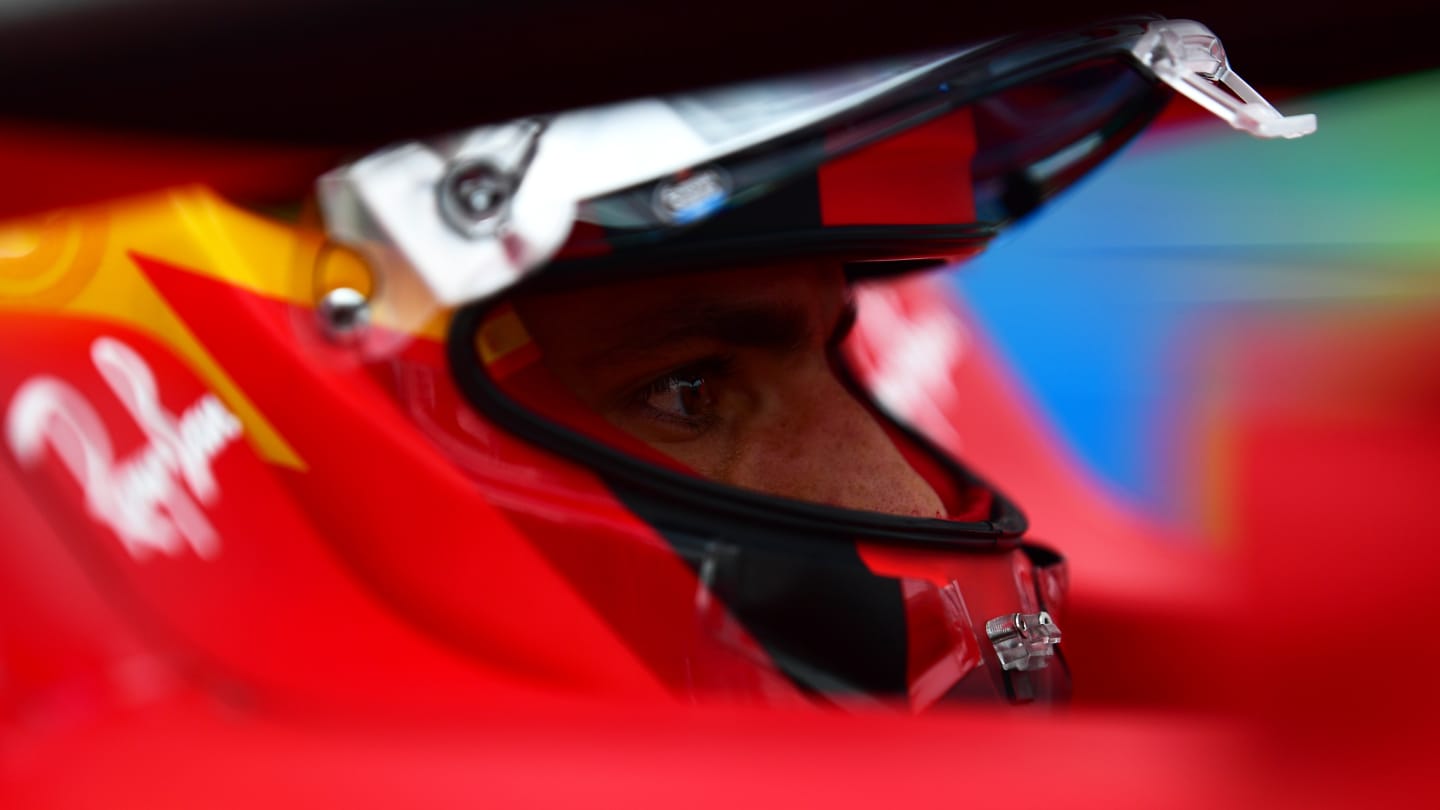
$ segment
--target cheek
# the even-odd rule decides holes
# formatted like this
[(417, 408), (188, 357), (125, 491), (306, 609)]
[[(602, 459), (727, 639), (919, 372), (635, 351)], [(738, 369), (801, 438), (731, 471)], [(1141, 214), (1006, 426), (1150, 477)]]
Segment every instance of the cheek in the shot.
[[(703, 477), (724, 482), (730, 481), (739, 450), (754, 433), (754, 398), (750, 386), (740, 381), (727, 380), (724, 384), (717, 384), (705, 400), (688, 404), (704, 411), (700, 427), (668, 423), (663, 419), (645, 415), (642, 407), (628, 408), (622, 407), (604, 412), (601, 416), (616, 430)], [(672, 403), (662, 398), (651, 404), (663, 405)]]
[(774, 407), (765, 408), (728, 444), (726, 462), (715, 477), (728, 483), (773, 494), (835, 506), (913, 516), (934, 517), (944, 515), (943, 504), (933, 488), (911, 466), (870, 412), (837, 381), (826, 366), (822, 374), (810, 375)]
[(744, 449), (757, 441), (753, 410), (735, 394), (729, 392), (719, 403), (720, 416), (713, 427), (700, 436), (674, 442), (654, 441), (648, 442), (654, 448), (684, 465), (702, 477), (725, 483), (735, 483), (737, 462), (744, 456)]

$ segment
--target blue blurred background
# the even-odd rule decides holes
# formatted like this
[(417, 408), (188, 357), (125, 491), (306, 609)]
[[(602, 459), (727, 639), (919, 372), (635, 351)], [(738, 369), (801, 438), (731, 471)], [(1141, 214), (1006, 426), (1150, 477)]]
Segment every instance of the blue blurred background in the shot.
[(1440, 300), (1440, 71), (1348, 87), (1315, 96), (1282, 99), (1282, 112), (1319, 114), (1319, 132), (1297, 141), (1262, 141), (1230, 130), (1217, 120), (1184, 119), (1152, 129), (1126, 152), (954, 276), (998, 346), (1070, 446), (1113, 492), (1162, 520), (1193, 523), (1192, 481), (1179, 470), (1184, 434), (1196, 429), (1194, 400), (1209, 384), (1194, 346), (1212, 343), (1240, 311), (1263, 322), (1269, 313), (1323, 320), (1358, 306), (1374, 313)]

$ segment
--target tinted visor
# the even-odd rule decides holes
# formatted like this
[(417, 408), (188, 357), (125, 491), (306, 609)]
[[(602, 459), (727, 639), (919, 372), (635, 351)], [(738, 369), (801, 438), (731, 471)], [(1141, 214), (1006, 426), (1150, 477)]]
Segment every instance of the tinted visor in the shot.
[[(540, 115), (388, 147), (322, 177), (317, 187), (329, 234), (359, 252), (391, 282), (377, 297), (376, 321), (416, 329), (436, 312), (492, 296), (532, 277), (564, 284), (584, 272), (621, 273), (826, 253), (853, 261), (960, 258), (979, 250), (995, 232), (1080, 177), (1119, 147), (1157, 113), (1173, 88), (1236, 127), (1264, 137), (1297, 137), (1315, 129), (1313, 116), (1283, 116), (1232, 72), (1216, 37), (1199, 23), (1136, 18), (1066, 35), (1031, 36), (785, 79)], [(411, 287), (434, 300), (405, 298)]]
[(558, 279), (578, 273), (737, 262), (748, 256), (841, 255), (853, 260), (956, 259), (976, 253), (1000, 230), (1083, 176), (1137, 134), (1162, 108), (1169, 94), (1136, 68), (1127, 54), (1096, 56), (1031, 75), (1016, 76), (982, 96), (966, 98), (964, 77), (935, 72), (909, 96), (845, 121), (813, 127), (790, 138), (582, 203), (573, 234), (544, 275)]

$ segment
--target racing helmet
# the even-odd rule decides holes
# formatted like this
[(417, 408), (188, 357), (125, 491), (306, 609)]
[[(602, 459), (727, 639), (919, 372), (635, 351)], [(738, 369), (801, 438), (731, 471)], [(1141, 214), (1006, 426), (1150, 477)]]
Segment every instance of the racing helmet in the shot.
[(900, 705), (916, 711), (949, 701), (1053, 702), (1070, 689), (1061, 642), (1067, 575), (1060, 553), (1028, 538), (1022, 510), (962, 461), (953, 366), (965, 331), (935, 269), (954, 266), (1117, 152), (1180, 91), (1255, 136), (1296, 137), (1314, 129), (1313, 116), (1283, 117), (1231, 72), (1217, 40), (1198, 23), (1133, 17), (1063, 34), (1019, 36), (808, 75), (534, 116), (384, 147), (319, 177), (312, 216), (288, 224), (245, 211), (196, 188), (36, 219), (36, 249), (8, 269), (0, 359), (11, 502), (39, 505), (34, 531), (54, 533), (195, 673), (270, 694), (448, 706), (484, 699), (502, 685), (705, 700)]

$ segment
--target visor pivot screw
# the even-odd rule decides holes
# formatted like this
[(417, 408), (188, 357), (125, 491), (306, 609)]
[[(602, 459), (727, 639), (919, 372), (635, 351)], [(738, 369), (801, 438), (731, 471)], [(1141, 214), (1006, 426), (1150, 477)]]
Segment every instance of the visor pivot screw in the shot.
[(440, 208), (447, 222), (461, 233), (469, 237), (485, 236), (494, 232), (511, 197), (513, 183), (510, 177), (488, 162), (481, 161), (458, 164), (451, 168), (441, 181), (439, 188)]
[(330, 291), (323, 296), (319, 304), (318, 311), (324, 333), (335, 343), (352, 343), (369, 324), (371, 315), (370, 302), (361, 292), (349, 287), (340, 287)]

